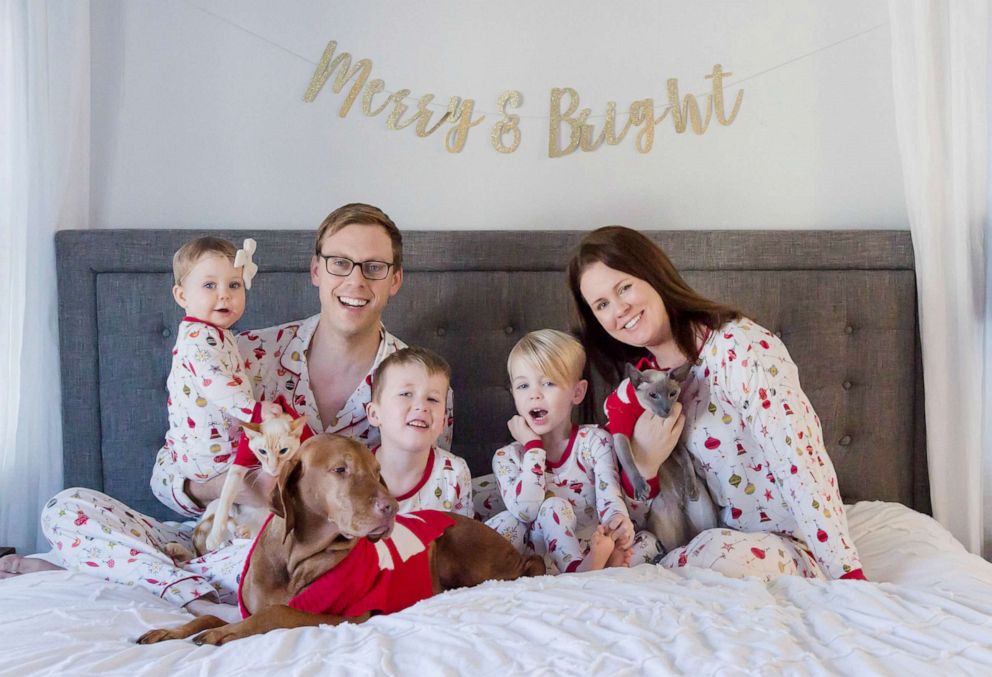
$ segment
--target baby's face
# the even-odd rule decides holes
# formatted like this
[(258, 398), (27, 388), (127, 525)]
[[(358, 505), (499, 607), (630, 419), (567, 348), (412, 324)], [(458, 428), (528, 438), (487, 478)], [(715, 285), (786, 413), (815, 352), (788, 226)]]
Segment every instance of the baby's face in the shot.
[(568, 380), (563, 381), (542, 373), (526, 360), (514, 359), (510, 366), (511, 387), (517, 412), (537, 435), (544, 435), (556, 430), (563, 433), (571, 426), (571, 410), (574, 404), (581, 400), (585, 388), (580, 388), (579, 383)]
[(434, 444), (445, 428), (448, 379), (442, 374), (429, 374), (426, 368), (418, 364), (391, 365), (381, 376), (384, 380), (378, 398), (368, 406), (369, 421), (380, 429), (383, 448), (397, 448), (414, 452), (426, 450)]
[(199, 260), (174, 290), (177, 303), (186, 310), (187, 315), (206, 321), (226, 329), (235, 324), (242, 316), (245, 308), (246, 296), (241, 266), (236, 268), (228, 258), (220, 255), (210, 255)]

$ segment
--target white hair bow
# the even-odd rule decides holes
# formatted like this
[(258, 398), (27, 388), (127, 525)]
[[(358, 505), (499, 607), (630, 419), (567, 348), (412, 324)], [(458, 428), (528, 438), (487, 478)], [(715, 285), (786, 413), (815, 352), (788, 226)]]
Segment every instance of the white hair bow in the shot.
[(243, 267), (243, 272), (242, 274), (246, 289), (250, 289), (253, 277), (257, 274), (258, 266), (252, 260), (252, 256), (256, 250), (257, 244), (255, 240), (250, 238), (246, 238), (243, 244), (243, 248), (237, 251), (234, 263), (235, 267)]

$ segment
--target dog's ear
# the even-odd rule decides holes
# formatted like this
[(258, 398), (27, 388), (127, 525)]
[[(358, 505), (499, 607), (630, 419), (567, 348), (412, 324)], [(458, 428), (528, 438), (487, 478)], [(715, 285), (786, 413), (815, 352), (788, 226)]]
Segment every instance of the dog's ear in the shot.
[(671, 371), (669, 375), (672, 379), (680, 383), (684, 383), (692, 366), (692, 363), (689, 362)]
[(295, 528), (295, 505), (297, 485), (302, 474), (302, 461), (295, 457), (282, 464), (275, 489), (271, 498), (271, 511), (276, 515), (284, 519), (285, 523), (284, 542), (289, 533)]
[(630, 363), (627, 363), (625, 369), (625, 376), (630, 379), (631, 384), (635, 389), (643, 383), (644, 379), (642, 372), (634, 365)]

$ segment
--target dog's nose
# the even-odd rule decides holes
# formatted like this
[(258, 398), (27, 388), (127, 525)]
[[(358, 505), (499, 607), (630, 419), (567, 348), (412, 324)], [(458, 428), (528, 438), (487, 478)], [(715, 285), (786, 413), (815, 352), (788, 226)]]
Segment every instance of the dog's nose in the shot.
[(379, 496), (374, 499), (374, 507), (377, 513), (385, 517), (388, 517), (395, 514), (397, 510), (397, 505), (395, 500), (390, 497)]

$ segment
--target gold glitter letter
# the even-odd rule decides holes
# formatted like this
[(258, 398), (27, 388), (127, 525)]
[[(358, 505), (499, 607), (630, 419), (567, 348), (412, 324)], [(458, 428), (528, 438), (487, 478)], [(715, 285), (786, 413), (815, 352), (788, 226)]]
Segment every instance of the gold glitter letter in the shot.
[(333, 87), (334, 93), (340, 93), (347, 81), (359, 74), (350, 92), (343, 102), (339, 112), (340, 117), (346, 117), (355, 99), (362, 88), (371, 71), (372, 65), (371, 60), (363, 59), (357, 62), (352, 69), (351, 62), (351, 55), (345, 51), (333, 58), (337, 43), (332, 40), (328, 44), (307, 88), (304, 97), (304, 102), (312, 102), (331, 75), (340, 65), (341, 69), (336, 78)]
[[(565, 88), (552, 88), (551, 93), (549, 137), (549, 157), (560, 157), (570, 154), (575, 151), (581, 141), (581, 126), (590, 111), (585, 110), (578, 120), (571, 117), (579, 105), (579, 96), (573, 88)], [(559, 143), (560, 126), (563, 121), (570, 126), (570, 138), (569, 145), (562, 149)], [(566, 112), (561, 112), (561, 98), (565, 93), (570, 97), (570, 104)]]
[(704, 77), (713, 80), (713, 91), (712, 98), (714, 105), (716, 117), (719, 123), (725, 126), (729, 126), (733, 122), (737, 115), (742, 102), (743, 94), (743, 90), (738, 91), (733, 108), (729, 117), (725, 116), (724, 111), (723, 84), (722, 78), (732, 76), (731, 72), (723, 73), (721, 64), (716, 64), (713, 68), (712, 74)]
[(465, 99), (459, 104), (455, 105), (456, 97), (452, 97), (452, 101), (449, 110), (454, 107), (455, 113), (449, 120), (454, 126), (446, 136), (446, 150), (451, 153), (458, 153), (463, 149), (470, 128), (479, 125), (485, 118), (484, 114), (473, 121), (471, 116), (474, 108), (474, 99)]
[(705, 121), (700, 121), (700, 113), (696, 98), (691, 94), (687, 94), (684, 100), (685, 108), (682, 107), (679, 96), (677, 79), (668, 79), (668, 92), (669, 104), (676, 133), (685, 133), (687, 119), (691, 123), (694, 133), (701, 135), (706, 131), (712, 114), (712, 97), (708, 97)]
[[(502, 93), (498, 99), (497, 104), (503, 114), (504, 118), (496, 123), (491, 130), (491, 143), (498, 152), (505, 153), (513, 153), (518, 147), (521, 140), (521, 133), (518, 125), (519, 121), (519, 116), (507, 112), (507, 105), (517, 108), (521, 105), (522, 98), (519, 91), (509, 90)], [(502, 138), (505, 133), (512, 133), (512, 140), (509, 146), (503, 144)]]

